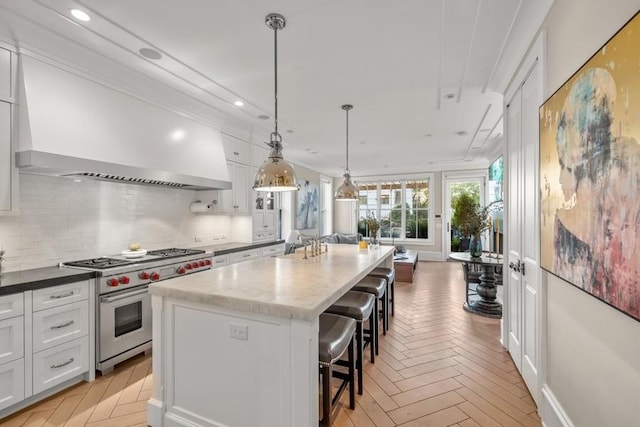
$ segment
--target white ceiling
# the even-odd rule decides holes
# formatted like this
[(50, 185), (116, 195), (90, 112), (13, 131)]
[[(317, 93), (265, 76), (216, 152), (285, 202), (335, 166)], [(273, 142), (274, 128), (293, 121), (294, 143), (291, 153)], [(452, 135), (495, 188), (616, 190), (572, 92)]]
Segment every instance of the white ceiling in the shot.
[[(224, 130), (241, 127), (249, 130), (254, 142), (268, 140), (274, 121), (259, 119), (259, 115), (273, 116), (273, 32), (264, 25), (264, 17), (271, 12), (282, 13), (288, 21), (285, 29), (278, 33), (279, 91), (279, 128), (284, 138), (285, 158), (336, 177), (342, 174), (345, 162), (345, 112), (339, 107), (348, 102), (355, 106), (349, 114), (350, 168), (354, 176), (485, 167), (502, 141), (502, 92), (554, 0), (108, 0), (0, 0), (0, 39), (27, 52), (67, 65)], [(82, 8), (92, 16), (91, 22), (82, 23), (69, 16), (70, 7)], [(145, 46), (158, 50), (164, 57), (156, 61), (145, 59), (137, 51)], [(246, 103), (241, 109), (232, 103), (240, 98)]]

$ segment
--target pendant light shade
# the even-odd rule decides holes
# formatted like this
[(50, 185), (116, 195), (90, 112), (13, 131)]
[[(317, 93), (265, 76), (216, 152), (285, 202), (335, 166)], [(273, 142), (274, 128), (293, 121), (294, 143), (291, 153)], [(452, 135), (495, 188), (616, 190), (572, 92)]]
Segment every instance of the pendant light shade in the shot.
[(253, 189), (257, 191), (291, 191), (299, 189), (293, 166), (284, 159), (282, 153), (282, 138), (278, 131), (278, 89), (277, 66), (277, 32), (285, 27), (286, 21), (282, 15), (273, 13), (266, 16), (265, 21), (266, 25), (274, 31), (274, 45), (275, 105), (275, 115), (274, 113), (275, 127), (274, 132), (271, 133), (269, 142), (270, 152), (268, 157), (258, 170), (254, 180)]
[(349, 201), (358, 200), (359, 196), (359, 192), (358, 189), (351, 181), (350, 173), (348, 163), (348, 154), (349, 156), (348, 143), (349, 130), (348, 125), (348, 113), (353, 107), (352, 105), (346, 104), (341, 107), (346, 113), (346, 165), (343, 184), (336, 190), (335, 200), (342, 201)]

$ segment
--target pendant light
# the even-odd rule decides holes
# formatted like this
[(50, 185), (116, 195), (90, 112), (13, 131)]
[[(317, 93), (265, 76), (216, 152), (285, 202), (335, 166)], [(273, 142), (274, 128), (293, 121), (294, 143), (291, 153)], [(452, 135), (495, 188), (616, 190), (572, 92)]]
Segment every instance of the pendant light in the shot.
[(275, 130), (270, 135), (270, 153), (268, 157), (258, 170), (255, 177), (254, 182), (253, 189), (257, 191), (291, 191), (299, 189), (293, 166), (284, 159), (282, 153), (282, 138), (278, 131), (278, 89), (277, 66), (277, 32), (285, 27), (286, 21), (282, 15), (273, 13), (266, 16), (265, 21), (266, 25), (274, 31), (274, 58), (275, 80)]
[(354, 107), (350, 104), (346, 104), (341, 107), (346, 113), (346, 165), (343, 184), (337, 189), (335, 196), (335, 200), (342, 201), (349, 201), (358, 200), (358, 189), (351, 181), (350, 173), (348, 163), (348, 158), (349, 154), (348, 143), (349, 139), (348, 116), (349, 111)]

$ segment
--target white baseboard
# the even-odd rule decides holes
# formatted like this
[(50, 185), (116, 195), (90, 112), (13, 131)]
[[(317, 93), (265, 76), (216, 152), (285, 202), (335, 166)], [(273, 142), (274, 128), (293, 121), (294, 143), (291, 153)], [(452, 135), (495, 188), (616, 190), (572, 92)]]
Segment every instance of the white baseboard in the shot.
[(544, 384), (542, 388), (542, 409), (541, 407), (542, 425), (545, 427), (574, 427), (572, 422), (547, 384)]
[(421, 261), (443, 261), (445, 260), (443, 256), (442, 252), (422, 251), (418, 251), (418, 260)]

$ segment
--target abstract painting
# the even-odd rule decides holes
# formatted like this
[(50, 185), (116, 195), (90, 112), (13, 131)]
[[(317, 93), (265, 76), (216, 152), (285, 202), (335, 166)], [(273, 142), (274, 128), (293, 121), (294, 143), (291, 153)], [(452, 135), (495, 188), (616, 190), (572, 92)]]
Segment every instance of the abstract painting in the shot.
[(541, 263), (542, 268), (640, 321), (640, 51), (640, 15), (636, 15), (596, 53), (554, 94), (540, 107)]
[(296, 229), (301, 230), (316, 228), (318, 227), (318, 185), (310, 181), (306, 180), (301, 182), (300, 190), (298, 191), (296, 213)]

